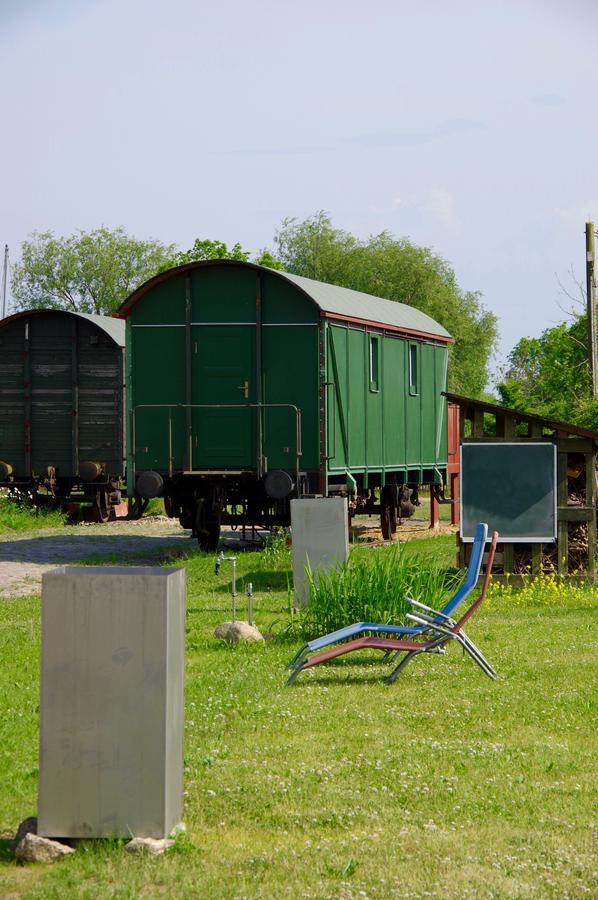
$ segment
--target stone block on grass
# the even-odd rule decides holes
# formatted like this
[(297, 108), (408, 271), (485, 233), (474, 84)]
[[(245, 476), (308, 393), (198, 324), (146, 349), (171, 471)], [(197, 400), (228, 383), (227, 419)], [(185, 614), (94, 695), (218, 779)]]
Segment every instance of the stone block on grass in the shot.
[(44, 574), (42, 586), (42, 637), (38, 835), (55, 838), (148, 837), (165, 839), (181, 820), (183, 783), (183, 711), (185, 600), (185, 569), (103, 566), (97, 567), (63, 567)]
[(264, 638), (256, 627), (244, 621), (237, 621), (233, 622), (225, 622), (215, 628), (214, 637), (233, 643), (246, 642), (263, 642)]
[(167, 850), (174, 846), (175, 841), (171, 839), (135, 838), (128, 843), (125, 848), (129, 853), (154, 856), (163, 854)]
[(15, 857), (22, 862), (53, 862), (75, 852), (74, 849), (59, 842), (28, 832), (15, 849)]

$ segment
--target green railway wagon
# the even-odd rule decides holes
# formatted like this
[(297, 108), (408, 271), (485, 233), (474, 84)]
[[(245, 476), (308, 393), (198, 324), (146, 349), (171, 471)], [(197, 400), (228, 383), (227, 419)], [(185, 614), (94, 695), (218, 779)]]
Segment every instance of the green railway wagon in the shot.
[(93, 504), (100, 520), (108, 519), (110, 508), (121, 501), (120, 489), (124, 470), (124, 325), (114, 318), (49, 309), (39, 309), (17, 313), (0, 321), (0, 485), (13, 495), (30, 497), (37, 502), (57, 501)]
[(397, 517), (413, 512), (418, 484), (444, 484), (447, 470), (447, 413), (446, 400), (449, 333), (426, 314), (407, 305), (248, 263), (225, 259), (192, 263), (165, 271), (139, 287), (116, 313), (126, 320), (128, 425), (128, 489), (141, 498), (164, 496), (167, 512), (195, 531), (202, 548), (216, 546), (222, 524), (288, 525), (290, 518), (290, 499), (297, 496), (347, 494), (351, 512), (366, 511), (380, 513), (386, 534), (394, 529)]

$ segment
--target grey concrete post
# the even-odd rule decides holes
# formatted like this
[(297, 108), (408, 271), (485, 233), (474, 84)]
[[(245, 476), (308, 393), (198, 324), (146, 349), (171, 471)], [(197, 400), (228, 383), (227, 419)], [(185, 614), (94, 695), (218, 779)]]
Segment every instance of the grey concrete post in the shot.
[(44, 574), (42, 585), (42, 633), (38, 833), (50, 837), (166, 837), (182, 820), (183, 771), (185, 570), (147, 567), (63, 567)]
[(314, 498), (291, 500), (291, 521), (293, 568), (295, 606), (299, 608), (307, 606), (309, 599), (309, 588), (306, 572), (308, 562), (316, 578), (319, 571), (325, 571), (346, 561), (349, 554), (348, 527), (348, 507), (346, 498)]

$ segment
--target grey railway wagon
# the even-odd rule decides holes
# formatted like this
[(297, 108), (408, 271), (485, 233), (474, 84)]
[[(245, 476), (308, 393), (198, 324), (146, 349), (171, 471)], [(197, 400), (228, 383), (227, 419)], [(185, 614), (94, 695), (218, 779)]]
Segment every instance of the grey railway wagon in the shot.
[(107, 516), (110, 506), (119, 502), (124, 460), (124, 323), (112, 318), (53, 310), (35, 310), (18, 313), (0, 321), (0, 485), (17, 492), (97, 503), (101, 517)]

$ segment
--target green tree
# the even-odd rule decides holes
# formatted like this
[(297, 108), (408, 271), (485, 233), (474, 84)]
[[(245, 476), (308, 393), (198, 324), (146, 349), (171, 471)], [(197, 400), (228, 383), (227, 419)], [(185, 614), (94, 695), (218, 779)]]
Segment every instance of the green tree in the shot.
[(164, 269), (186, 264), (197, 261), (220, 259), (232, 259), (247, 262), (251, 254), (244, 250), (239, 243), (235, 243), (233, 247), (229, 249), (225, 242), (197, 238), (191, 248), (186, 251), (179, 251), (173, 254), (164, 266)]
[(162, 269), (166, 260), (174, 253), (174, 248), (152, 240), (142, 241), (130, 236), (122, 228), (112, 229), (102, 227), (89, 232), (80, 231), (70, 237), (57, 237), (50, 231), (33, 233), (21, 246), (21, 258), (14, 267), (11, 288), (17, 310), (44, 307), (99, 314), (110, 314), (139, 285)]
[(386, 231), (362, 241), (346, 231), (333, 227), (330, 217), (322, 211), (305, 220), (285, 219), (276, 235), (273, 255), (283, 268), (296, 274), (335, 284), (411, 305), (428, 314), (446, 328), (456, 341), (451, 348), (450, 386), (452, 390), (476, 397), (483, 393), (488, 377), (488, 364), (497, 340), (496, 317), (483, 306), (479, 292), (466, 292), (460, 289), (453, 270), (447, 261), (427, 248), (416, 246), (406, 239), (396, 239)]
[[(225, 242), (217, 240), (201, 239), (197, 238), (189, 250), (176, 252), (164, 265), (163, 270), (197, 261), (221, 259), (237, 260), (245, 262), (250, 261), (250, 252), (243, 249), (237, 241), (230, 249)], [(280, 270), (283, 265), (267, 250), (262, 250), (252, 261), (257, 264)]]
[(555, 419), (573, 423), (598, 430), (598, 402), (591, 399), (587, 346), (587, 319), (585, 315), (577, 315), (571, 323), (563, 323), (545, 330), (538, 338), (523, 337), (516, 345), (508, 357), (508, 366), (498, 387), (501, 400), (505, 405)]
[(284, 267), (281, 261), (275, 258), (269, 250), (263, 248), (254, 260), (255, 263), (278, 271), (284, 271)]

